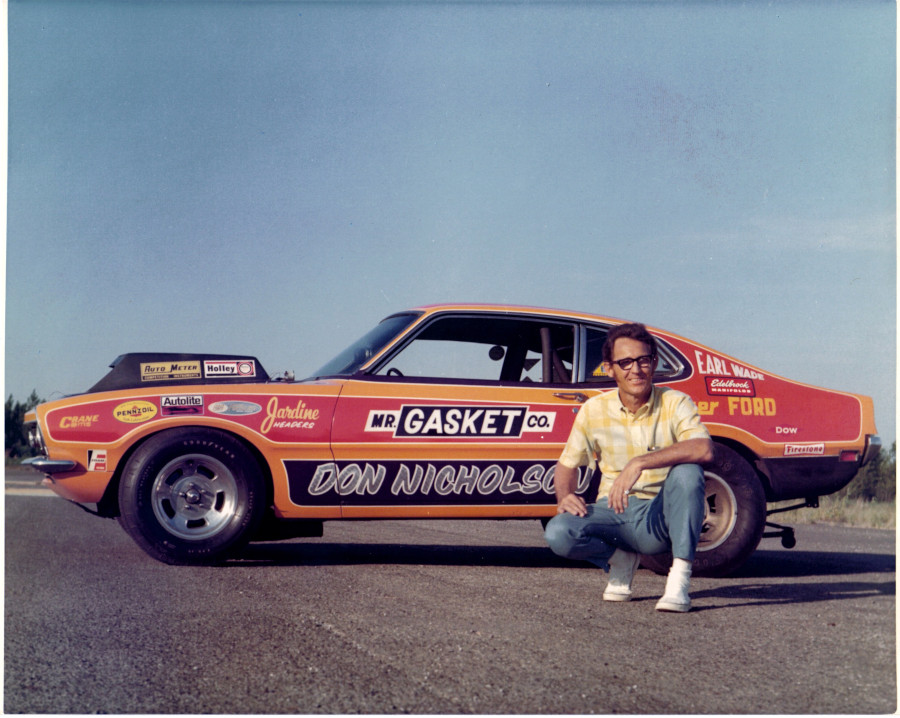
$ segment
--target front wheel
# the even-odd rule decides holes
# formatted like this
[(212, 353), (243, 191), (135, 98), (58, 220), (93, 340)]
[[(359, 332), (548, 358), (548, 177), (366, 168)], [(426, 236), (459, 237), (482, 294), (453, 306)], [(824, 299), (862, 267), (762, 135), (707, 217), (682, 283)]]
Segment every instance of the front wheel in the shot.
[(136, 543), (152, 557), (169, 564), (208, 564), (220, 561), (246, 542), (262, 518), (265, 493), (259, 466), (246, 448), (233, 436), (211, 429), (175, 429), (155, 435), (137, 449), (124, 470), (119, 488), (120, 524)]
[[(765, 525), (766, 513), (766, 501), (763, 487), (750, 465), (735, 451), (725, 446), (716, 444), (714, 461), (704, 467), (706, 482), (706, 512), (693, 566), (693, 574), (700, 576), (723, 576), (733, 572), (746, 561), (759, 545)], [(660, 573), (666, 572), (672, 561), (671, 553), (640, 557), (644, 566)]]

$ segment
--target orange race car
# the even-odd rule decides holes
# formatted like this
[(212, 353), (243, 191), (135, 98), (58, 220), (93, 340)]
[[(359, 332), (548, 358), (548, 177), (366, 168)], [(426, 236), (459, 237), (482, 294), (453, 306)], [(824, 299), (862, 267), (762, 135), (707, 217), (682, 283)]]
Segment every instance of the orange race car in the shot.
[[(48, 475), (44, 482), (63, 498), (96, 506), (97, 515), (116, 518), (137, 544), (154, 558), (171, 564), (221, 562), (247, 541), (322, 535), (323, 520), (403, 518), (548, 518), (555, 513), (553, 470), (581, 402), (615, 386), (601, 369), (601, 348), (609, 328), (621, 320), (571, 312), (509, 306), (443, 305), (392, 314), (308, 379), (270, 378), (254, 357), (193, 354), (124, 354), (89, 392), (42, 404), (26, 417), (33, 445), (40, 455), (25, 462)], [(716, 460), (706, 467), (708, 509), (695, 566), (696, 574), (722, 575), (738, 568), (755, 549), (768, 525), (788, 548), (794, 544), (792, 529), (767, 523), (767, 502), (801, 498), (806, 507), (847, 484), (880, 449), (870, 398), (801, 384), (774, 375), (668, 332), (651, 329), (659, 342), (659, 363), (654, 382), (684, 391), (693, 397), (716, 444)], [(590, 469), (582, 471), (579, 490), (589, 498), (600, 480)], [(644, 557), (644, 564), (656, 570), (664, 570), (666, 557)]]

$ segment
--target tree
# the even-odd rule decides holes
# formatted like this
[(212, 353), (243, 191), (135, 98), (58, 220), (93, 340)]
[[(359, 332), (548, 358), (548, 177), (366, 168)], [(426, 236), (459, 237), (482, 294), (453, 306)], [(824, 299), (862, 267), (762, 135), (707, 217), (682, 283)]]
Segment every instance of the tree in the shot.
[(838, 496), (845, 496), (849, 498), (859, 498), (887, 502), (894, 501), (896, 493), (896, 442), (894, 442), (888, 452), (882, 449), (876, 458), (869, 462), (845, 488), (838, 492)]
[(30, 448), (24, 423), (24, 417), (26, 412), (43, 402), (34, 389), (24, 403), (16, 401), (10, 394), (5, 403), (5, 449), (8, 458), (30, 456), (34, 453)]

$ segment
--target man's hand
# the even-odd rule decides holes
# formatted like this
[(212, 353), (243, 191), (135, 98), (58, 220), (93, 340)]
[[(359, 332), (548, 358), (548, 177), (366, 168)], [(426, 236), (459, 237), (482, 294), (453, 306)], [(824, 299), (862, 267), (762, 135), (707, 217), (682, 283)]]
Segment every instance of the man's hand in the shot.
[(638, 465), (636, 461), (632, 460), (624, 468), (614, 482), (608, 494), (608, 506), (613, 509), (616, 514), (620, 514), (624, 512), (628, 505), (628, 496), (630, 491), (640, 477), (642, 470)]
[(570, 493), (558, 501), (557, 514), (568, 513), (581, 517), (587, 515), (587, 507), (586, 503), (582, 497), (574, 493)]
[(587, 515), (587, 505), (583, 498), (575, 493), (577, 488), (578, 473), (577, 469), (569, 468), (557, 462), (554, 479), (557, 501), (557, 514), (568, 513), (581, 517)]

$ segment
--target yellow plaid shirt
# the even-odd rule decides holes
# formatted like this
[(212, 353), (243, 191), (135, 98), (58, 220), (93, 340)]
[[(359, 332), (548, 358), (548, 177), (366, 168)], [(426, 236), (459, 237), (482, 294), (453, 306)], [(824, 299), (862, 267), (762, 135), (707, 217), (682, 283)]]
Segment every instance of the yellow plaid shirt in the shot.
[[(593, 397), (581, 406), (559, 462), (567, 467), (595, 466), (595, 460), (599, 460), (601, 479), (598, 499), (607, 496), (614, 481), (632, 458), (688, 439), (709, 438), (709, 433), (701, 421), (696, 405), (688, 395), (672, 389), (654, 386), (649, 401), (633, 413), (624, 407), (616, 389)], [(658, 494), (670, 468), (644, 470), (631, 492), (638, 498), (653, 498)]]

